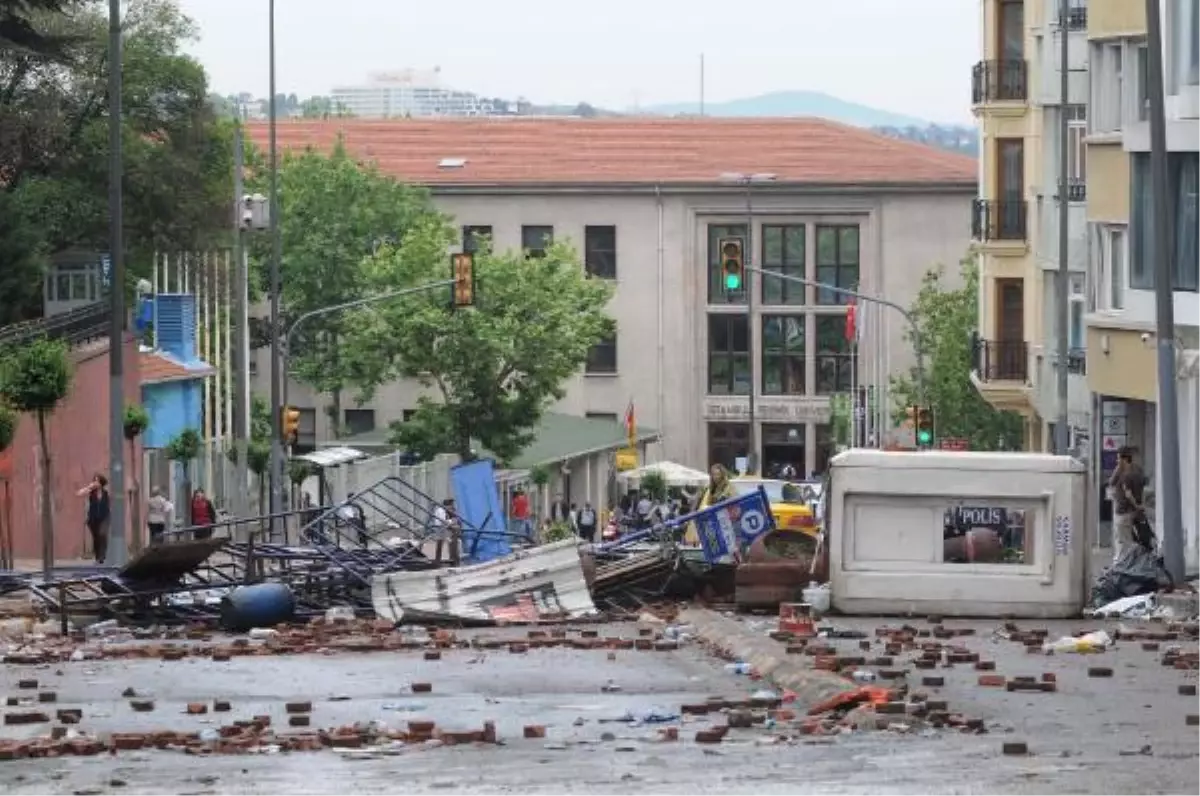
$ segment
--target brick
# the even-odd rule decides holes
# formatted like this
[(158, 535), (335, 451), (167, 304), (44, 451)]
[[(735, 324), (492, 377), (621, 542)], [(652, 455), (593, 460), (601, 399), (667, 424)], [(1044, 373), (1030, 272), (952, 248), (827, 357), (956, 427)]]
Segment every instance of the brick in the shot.
[(580, 634), (582, 638), (587, 639), (593, 639), (598, 638), (599, 634), (598, 630), (582, 630)]
[(1040, 679), (1042, 683), (1056, 683), (1057, 681), (1056, 674), (1051, 672), (1045, 672), (1041, 675)]
[(343, 735), (337, 735), (331, 736), (329, 745), (334, 748), (360, 748), (363, 744), (363, 739), (361, 735), (357, 734), (347, 734)]
[(417, 734), (432, 734), (436, 726), (435, 722), (426, 720), (415, 720), (407, 722), (407, 727), (410, 733)]
[(52, 703), (57, 702), (58, 696), (56, 692), (50, 691), (43, 691), (38, 693), (38, 703)]
[(207, 714), (208, 710), (207, 704), (202, 702), (196, 702), (192, 703), (188, 703), (185, 710), (188, 715), (202, 715)]
[(870, 660), (869, 665), (880, 667), (892, 667), (894, 664), (894, 658), (891, 656), (879, 656)]
[(38, 680), (27, 678), (18, 680), (17, 684), (17, 688), (23, 690), (34, 690), (38, 688), (39, 684)]
[(658, 732), (660, 741), (671, 742), (678, 741), (679, 737), (679, 728), (672, 726), (673, 727), (660, 728)]
[(215, 712), (227, 712), (231, 710), (231, 703), (226, 700), (222, 700), (218, 699), (213, 701), (212, 710)]
[(883, 715), (904, 715), (907, 711), (907, 703), (900, 701), (892, 701), (875, 705), (875, 713)]
[(267, 727), (271, 726), (272, 720), (270, 715), (265, 714), (261, 714), (253, 717), (250, 723), (260, 729), (264, 729)]
[(859, 641), (859, 649), (862, 651), (870, 651), (871, 647), (871, 641), (865, 639)]
[(542, 725), (526, 725), (523, 729), (523, 734), (526, 739), (537, 739), (544, 738), (546, 734), (546, 728)]
[(4, 725), (25, 725), (50, 722), (50, 718), (46, 713), (37, 711), (20, 711), (16, 712), (9, 712), (4, 715)]
[(528, 644), (517, 642), (509, 643), (508, 649), (510, 653), (517, 654), (522, 654), (527, 652), (529, 648)]
[(144, 748), (146, 741), (146, 735), (137, 733), (115, 733), (110, 738), (110, 744), (113, 749), (124, 751), (135, 751)]
[(1160, 648), (1160, 644), (1157, 642), (1144, 642), (1140, 645), (1143, 651), (1152, 652), (1157, 652)]
[(730, 728), (746, 729), (752, 727), (754, 723), (754, 717), (749, 711), (741, 710), (729, 712), (727, 719), (727, 723)]
[(483, 727), (482, 738), (483, 742), (493, 744), (497, 743), (497, 736), (495, 722), (493, 721), (485, 721)]
[(903, 679), (906, 675), (905, 671), (901, 669), (880, 669), (878, 673), (879, 678), (891, 680), (894, 679)]
[(471, 744), (482, 740), (482, 731), (441, 731), (437, 736), (444, 744), (449, 746)]
[(861, 656), (839, 656), (836, 660), (839, 668), (857, 667), (866, 666), (866, 658)]
[(1188, 714), (1185, 720), (1186, 726), (1200, 726), (1200, 715), (1196, 714)]
[(296, 715), (289, 715), (288, 720), (289, 726), (294, 727), (309, 727), (311, 718), (308, 714), (298, 714)]
[(222, 649), (214, 649), (211, 655), (211, 660), (215, 662), (226, 662), (232, 659), (230, 651)]
[(996, 666), (995, 661), (985, 660), (977, 660), (974, 665), (975, 670), (980, 671), (994, 671)]
[(678, 649), (679, 645), (678, 641), (672, 640), (660, 640), (653, 643), (653, 649), (657, 651), (673, 651)]
[(724, 730), (710, 729), (698, 731), (695, 736), (695, 743), (712, 744), (719, 744), (723, 739), (725, 734)]
[(1105, 678), (1113, 676), (1113, 671), (1111, 668), (1103, 667), (1089, 667), (1087, 671), (1088, 676), (1094, 678)]
[(977, 684), (982, 687), (1005, 687), (1006, 683), (1006, 679), (1003, 675), (995, 674), (988, 674), (978, 676)]
[(155, 704), (153, 700), (147, 699), (131, 699), (129, 704), (132, 710), (136, 712), (149, 712), (154, 710)]
[(56, 717), (59, 722), (63, 724), (78, 724), (82, 717), (82, 709), (60, 709), (56, 711)]
[(652, 639), (648, 638), (639, 638), (634, 640), (634, 648), (641, 651), (648, 651), (653, 649), (654, 643)]
[(778, 708), (770, 710), (768, 716), (776, 722), (786, 722), (795, 720), (797, 716), (796, 712), (794, 710), (787, 708)]
[(1197, 684), (1182, 684), (1178, 686), (1178, 694), (1186, 696), (1197, 696)]
[(692, 704), (685, 704), (681, 706), (681, 714), (686, 715), (706, 715), (710, 709), (710, 705), (706, 703), (694, 703)]
[(104, 745), (99, 741), (95, 739), (85, 738), (78, 738), (68, 741), (65, 746), (67, 750), (72, 754), (79, 756), (92, 756), (100, 754), (104, 749)]
[(926, 676), (922, 678), (922, 687), (944, 687), (944, 677), (938, 676)]
[(431, 693), (433, 684), (425, 682), (421, 682), (419, 683), (412, 683), (410, 687), (413, 693)]
[(5, 698), (5, 705), (9, 707), (14, 707), (20, 705), (20, 698), (15, 696), (9, 696)]
[(929, 711), (934, 712), (945, 712), (948, 707), (948, 702), (944, 700), (927, 700), (926, 705)]
[(804, 654), (805, 650), (805, 645), (802, 643), (798, 644), (788, 644), (785, 649), (786, 654)]
[(1014, 742), (1004, 742), (1002, 745), (1002, 754), (1010, 756), (1019, 756), (1028, 754), (1028, 748), (1025, 742), (1012, 741)]
[(285, 712), (291, 714), (312, 713), (312, 701), (298, 701), (285, 703)]
[(439, 650), (426, 650), (423, 656), (425, 661), (437, 661), (441, 659), (442, 655)]
[(179, 647), (164, 647), (161, 652), (160, 656), (163, 661), (176, 661), (181, 660), (185, 657), (187, 652), (186, 649)]

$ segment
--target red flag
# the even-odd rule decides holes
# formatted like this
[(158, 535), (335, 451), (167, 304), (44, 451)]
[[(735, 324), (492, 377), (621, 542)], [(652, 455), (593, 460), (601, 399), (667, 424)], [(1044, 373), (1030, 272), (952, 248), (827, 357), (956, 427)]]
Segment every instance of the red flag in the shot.
[(856, 306), (852, 301), (847, 308), (845, 331), (845, 338), (848, 342), (852, 342), (857, 339), (856, 316)]
[(637, 429), (634, 403), (631, 398), (624, 417), (624, 426), (631, 446), (636, 438)]

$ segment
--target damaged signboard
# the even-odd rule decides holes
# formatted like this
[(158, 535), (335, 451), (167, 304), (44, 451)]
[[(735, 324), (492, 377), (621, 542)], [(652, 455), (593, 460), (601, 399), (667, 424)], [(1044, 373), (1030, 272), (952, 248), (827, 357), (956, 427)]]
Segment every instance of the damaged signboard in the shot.
[(395, 621), (534, 622), (544, 619), (577, 618), (597, 613), (588, 589), (578, 550), (578, 542), (572, 538), (522, 551), (480, 564), (456, 568), (419, 571), (400, 571), (377, 575), (372, 580), (372, 601), (379, 618)]
[(761, 487), (755, 491), (717, 503), (698, 512), (693, 516), (698, 536), (705, 559), (709, 564), (732, 563), (740, 560), (742, 550), (760, 536), (774, 529), (774, 520), (765, 491)]

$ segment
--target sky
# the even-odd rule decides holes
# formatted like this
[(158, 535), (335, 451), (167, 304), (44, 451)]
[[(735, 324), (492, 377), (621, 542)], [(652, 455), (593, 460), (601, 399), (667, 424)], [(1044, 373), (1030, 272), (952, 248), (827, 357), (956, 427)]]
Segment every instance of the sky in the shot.
[[(697, 100), (700, 92), (700, 55), (705, 54), (705, 100), (715, 102), (784, 90), (819, 90), (843, 99), (944, 123), (970, 123), (969, 98), (970, 67), (979, 58), (978, 1), (955, 0), (539, 0), (276, 0), (277, 82), (280, 92), (309, 96), (329, 93), (335, 85), (363, 85), (372, 73), (440, 67), (444, 86), (512, 100), (521, 95), (537, 103), (585, 101), (614, 111), (658, 103)], [(258, 96), (268, 95), (268, 0), (178, 0), (199, 26), (201, 38), (188, 48), (208, 69), (213, 90), (226, 95), (246, 91)]]

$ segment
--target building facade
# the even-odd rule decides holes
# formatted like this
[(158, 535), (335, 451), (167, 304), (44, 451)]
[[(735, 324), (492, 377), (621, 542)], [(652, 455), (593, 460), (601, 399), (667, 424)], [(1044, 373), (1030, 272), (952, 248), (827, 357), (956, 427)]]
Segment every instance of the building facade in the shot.
[[(951, 284), (969, 244), (971, 204), (976, 189), (974, 160), (828, 123), (808, 120), (502, 120), (429, 123), (423, 133), (408, 121), (386, 132), (350, 121), (280, 126), (284, 146), (330, 145), (340, 131), (351, 153), (402, 152), (400, 159), (378, 159), (382, 171), (431, 187), (435, 201), (461, 227), (464, 249), (486, 234), (497, 249), (523, 249), (535, 256), (548, 239), (572, 241), (591, 277), (614, 280), (616, 337), (594, 348), (586, 367), (553, 410), (570, 415), (620, 419), (632, 400), (639, 424), (658, 429), (663, 443), (650, 455), (701, 468), (716, 460), (730, 464), (750, 452), (751, 391), (762, 466), (787, 462), (807, 472), (822, 469), (831, 450), (830, 397), (859, 385), (885, 386), (889, 374), (907, 373), (913, 362), (900, 317), (860, 308), (857, 350), (847, 338), (847, 299), (812, 287), (768, 278), (747, 280), (754, 307), (748, 310), (747, 291), (729, 295), (722, 287), (717, 241), (731, 236), (747, 240), (747, 262), (771, 271), (911, 304), (926, 269), (944, 264)], [(361, 433), (403, 418), (421, 394), (418, 385), (402, 382), (381, 389), (370, 404), (345, 410), (344, 427)], [(304, 412), (301, 431), (318, 443), (333, 434), (320, 397), (293, 382), (288, 393)], [(730, 180), (730, 168), (765, 179)], [(256, 372), (268, 373), (265, 350)]]
[(493, 102), (470, 92), (459, 91), (443, 87), (440, 82), (440, 70), (420, 71), (409, 69), (398, 72), (373, 75), (369, 83), (364, 85), (335, 87), (331, 93), (331, 105), (340, 112), (359, 118), (385, 118), (459, 116), (484, 116), (496, 114), (497, 110)]
[[(1059, 410), (1057, 286), (1061, 238), (1066, 237), (1069, 303), (1067, 372), (1069, 440), (1074, 451), (1087, 448), (1090, 426), (1090, 403), (1084, 370), (1087, 247), (1086, 200), (1088, 97), (1086, 28), (1089, 8), (1082, 0), (1070, 0), (1063, 20), (1059, 0), (983, 0), (982, 59), (973, 69), (971, 102), (981, 130), (980, 191), (974, 210), (973, 234), (980, 260), (980, 324), (973, 380), (983, 396), (997, 408), (1015, 411), (1026, 419), (1026, 448), (1049, 451)], [(1067, 185), (1061, 187), (1062, 117), (1067, 114)], [(1063, 101), (1061, 46), (1066, 36), (1068, 94)], [(1066, 225), (1060, 212), (1066, 203)]]

